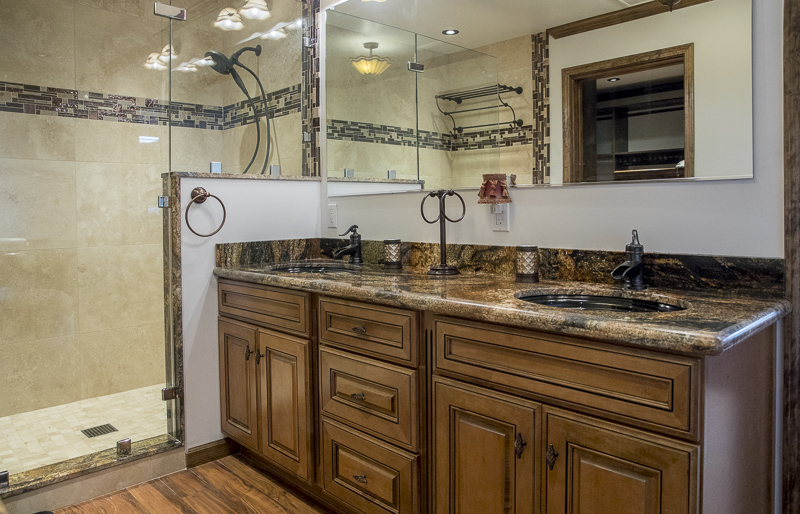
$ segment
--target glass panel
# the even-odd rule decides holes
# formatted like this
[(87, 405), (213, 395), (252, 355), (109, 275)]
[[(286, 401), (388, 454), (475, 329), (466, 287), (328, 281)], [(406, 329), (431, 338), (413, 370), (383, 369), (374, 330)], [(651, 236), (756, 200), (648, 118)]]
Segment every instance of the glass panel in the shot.
[[(95, 3), (46, 1), (42, 3), (0, 2), (0, 33), (8, 51), (0, 55), (0, 269), (0, 377), (4, 377), (0, 416), (0, 470), (10, 470), (12, 487), (17, 473), (28, 472), (29, 480), (43, 466), (114, 447), (118, 440), (129, 438), (136, 442), (165, 434), (167, 415), (159, 394), (165, 383), (164, 309), (161, 211), (156, 207), (167, 165), (168, 48), (169, 22), (152, 14), (152, 3), (108, 2)], [(116, 431), (90, 438), (80, 431), (109, 423)]]
[[(418, 60), (425, 65), (425, 73), (419, 75), (419, 128), (420, 178), (425, 180), (425, 189), (480, 187), (483, 174), (499, 172), (499, 122), (510, 122), (517, 118), (502, 98), (508, 94), (498, 87), (497, 58), (485, 54), (422, 36), (418, 36)], [(502, 127), (512, 127), (511, 122)]]
[(387, 181), (393, 179), (417, 180), (416, 117), (416, 73), (408, 71), (406, 62), (415, 60), (415, 34), (340, 13), (329, 11), (327, 15), (326, 59), (327, 145), (328, 178), (344, 178), (347, 170), (351, 170), (354, 180), (367, 179)]
[[(177, 56), (172, 67), (173, 121), (171, 141), (172, 171), (268, 174), (272, 165), (281, 167), (271, 169), (274, 174), (302, 176), (301, 70), (302, 46), (302, 4), (294, 0), (277, 0), (269, 2), (269, 11), (256, 9), (241, 14), (229, 7), (229, 2), (218, 0), (200, 3), (188, 9), (187, 21), (173, 23), (173, 42)], [(264, 119), (264, 94), (269, 106), (269, 125)], [(258, 115), (258, 123), (254, 122), (254, 108)], [(231, 58), (235, 58), (238, 64), (231, 66)], [(219, 17), (227, 21), (217, 24)], [(212, 51), (215, 57), (206, 57)], [(265, 162), (268, 150), (270, 159)]]

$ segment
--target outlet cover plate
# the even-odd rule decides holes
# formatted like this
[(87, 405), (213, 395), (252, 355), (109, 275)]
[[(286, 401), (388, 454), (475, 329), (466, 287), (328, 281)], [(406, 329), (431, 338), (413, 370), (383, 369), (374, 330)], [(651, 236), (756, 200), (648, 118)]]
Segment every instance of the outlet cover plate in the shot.
[(494, 232), (510, 232), (509, 223), (510, 204), (496, 204), (491, 206), (491, 218)]

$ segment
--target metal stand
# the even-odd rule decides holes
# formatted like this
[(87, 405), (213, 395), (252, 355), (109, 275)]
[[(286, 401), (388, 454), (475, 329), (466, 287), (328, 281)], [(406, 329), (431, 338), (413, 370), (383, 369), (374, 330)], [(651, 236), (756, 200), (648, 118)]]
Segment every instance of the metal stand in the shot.
[[(457, 275), (459, 272), (456, 266), (447, 264), (446, 245), (446, 220), (455, 223), (460, 222), (464, 218), (466, 211), (465, 203), (461, 195), (452, 190), (441, 189), (428, 193), (423, 199), (421, 205), (421, 215), (426, 223), (431, 224), (438, 222), (440, 223), (440, 251), (441, 255), (440, 264), (431, 266), (428, 274), (432, 275), (441, 276)], [(445, 214), (445, 197), (454, 195), (458, 197), (462, 205), (462, 216), (456, 220), (452, 220)], [(439, 200), (439, 214), (435, 220), (428, 220), (424, 212), (424, 207), (425, 201), (430, 197), (437, 197)]]

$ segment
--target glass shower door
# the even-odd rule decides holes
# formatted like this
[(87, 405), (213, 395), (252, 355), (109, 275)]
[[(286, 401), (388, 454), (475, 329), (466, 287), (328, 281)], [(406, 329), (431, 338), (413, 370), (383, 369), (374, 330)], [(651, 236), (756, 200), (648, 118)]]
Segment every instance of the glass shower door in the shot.
[(167, 411), (160, 394), (165, 383), (165, 325), (165, 303), (162, 212), (158, 206), (163, 174), (168, 171), (169, 21), (153, 15), (152, 4), (136, 2), (76, 3), (60, 2), (32, 3), (4, 2), (0, 5), (0, 38), (9, 51), (0, 56), (0, 377), (4, 378), (0, 410), (0, 470), (11, 473), (10, 487), (45, 480), (56, 464), (67, 461), (79, 468), (92, 463), (84, 456), (105, 450), (104, 458), (116, 460), (116, 441), (131, 438), (135, 449), (152, 442), (167, 442)]

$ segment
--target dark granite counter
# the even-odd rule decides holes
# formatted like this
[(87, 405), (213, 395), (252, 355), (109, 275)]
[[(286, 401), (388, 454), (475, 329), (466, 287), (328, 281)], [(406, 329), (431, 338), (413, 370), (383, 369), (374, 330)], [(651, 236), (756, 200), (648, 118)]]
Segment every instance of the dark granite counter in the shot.
[[(338, 297), (406, 308), (438, 314), (491, 322), (541, 331), (601, 340), (628, 345), (698, 355), (713, 355), (721, 353), (759, 331), (777, 322), (790, 311), (790, 304), (784, 299), (754, 298), (728, 293), (694, 293), (683, 290), (652, 288), (642, 292), (628, 292), (615, 285), (547, 280), (534, 284), (517, 283), (512, 276), (483, 272), (464, 272), (457, 276), (444, 278), (430, 277), (423, 268), (405, 269), (400, 272), (385, 272), (382, 267), (366, 265), (361, 273), (338, 272), (326, 274), (275, 272), (266, 267), (257, 268), (241, 266), (217, 267), (214, 272), (218, 277), (307, 291)], [(560, 293), (618, 296), (651, 300), (686, 307), (681, 311), (652, 313), (594, 312), (543, 306), (519, 300), (516, 296)]]

